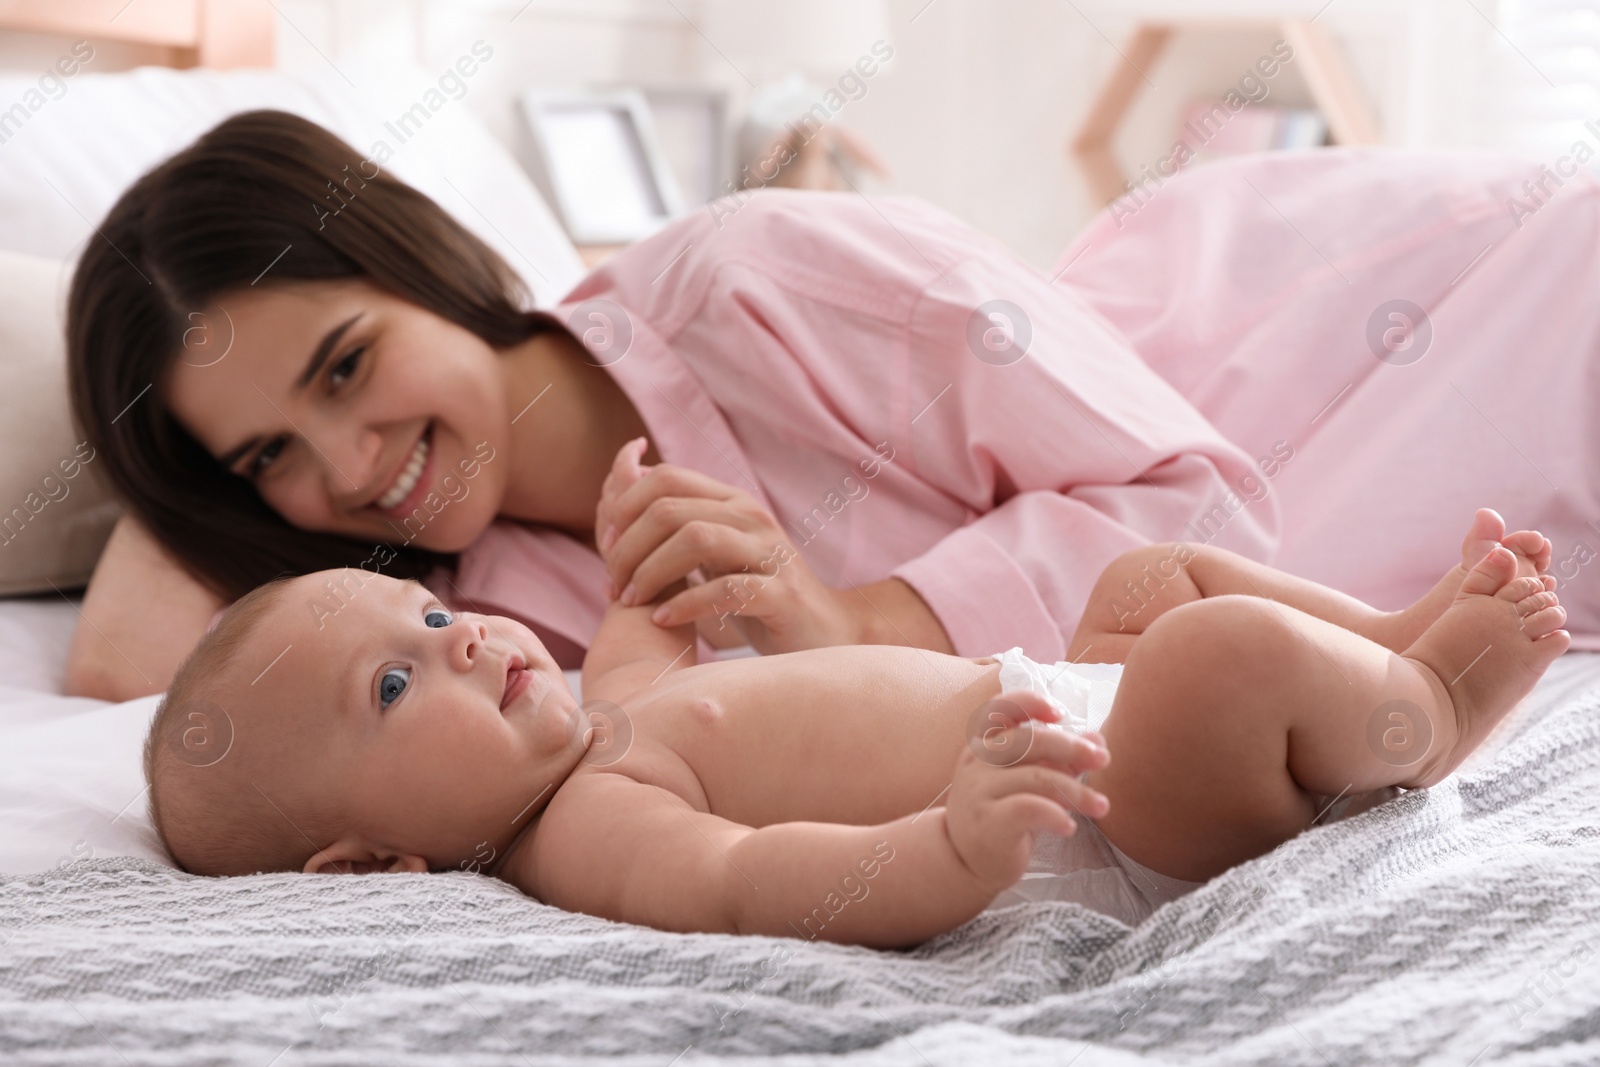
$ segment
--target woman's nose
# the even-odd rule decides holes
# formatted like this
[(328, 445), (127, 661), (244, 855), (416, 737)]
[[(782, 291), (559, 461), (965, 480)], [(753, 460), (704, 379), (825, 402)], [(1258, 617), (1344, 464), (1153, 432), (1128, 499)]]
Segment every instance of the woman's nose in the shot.
[(331, 427), (311, 442), (330, 468), (327, 472), (330, 493), (337, 498), (358, 494), (368, 495), (383, 488), (374, 484), (385, 473), (380, 467), (383, 456), (383, 437), (378, 431), (367, 428), (350, 431), (336, 427)]

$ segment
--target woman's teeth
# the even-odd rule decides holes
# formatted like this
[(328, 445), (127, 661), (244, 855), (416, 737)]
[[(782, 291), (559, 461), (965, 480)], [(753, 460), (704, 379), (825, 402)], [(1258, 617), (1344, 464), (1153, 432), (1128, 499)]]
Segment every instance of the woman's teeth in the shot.
[(374, 502), (381, 509), (392, 509), (405, 500), (415, 487), (425, 466), (430, 446), (426, 433), (418, 442), (406, 466), (402, 469), (389, 489)]

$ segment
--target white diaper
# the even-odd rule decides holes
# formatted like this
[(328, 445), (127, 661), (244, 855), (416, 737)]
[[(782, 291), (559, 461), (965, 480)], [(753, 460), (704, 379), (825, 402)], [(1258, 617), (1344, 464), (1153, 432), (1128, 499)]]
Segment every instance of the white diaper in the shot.
[[(1204, 884), (1164, 876), (1132, 860), (1113, 845), (1092, 821), (1075, 815), (1079, 830), (1068, 838), (1044, 833), (1037, 840), (1028, 872), (989, 906), (994, 909), (1028, 901), (1060, 900), (1076, 902), (1134, 927), (1160, 906)], [(1077, 733), (1099, 729), (1109, 715), (1123, 668), (1118, 664), (1037, 664), (1015, 647), (996, 657), (1000, 665), (999, 680), (1002, 690), (1027, 690), (1043, 696), (1065, 715), (1067, 721), (1060, 726)]]

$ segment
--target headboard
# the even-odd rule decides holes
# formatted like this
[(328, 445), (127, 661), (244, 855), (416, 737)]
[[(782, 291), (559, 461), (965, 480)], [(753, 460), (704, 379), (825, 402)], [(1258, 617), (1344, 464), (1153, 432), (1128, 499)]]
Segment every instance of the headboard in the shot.
[(159, 50), (165, 66), (184, 68), (201, 66), (215, 68), (272, 66), (274, 61), (275, 12), (269, 0), (33, 0), (0, 0), (0, 31), (10, 30), (64, 35), (96, 41), (112, 41), (151, 46)]

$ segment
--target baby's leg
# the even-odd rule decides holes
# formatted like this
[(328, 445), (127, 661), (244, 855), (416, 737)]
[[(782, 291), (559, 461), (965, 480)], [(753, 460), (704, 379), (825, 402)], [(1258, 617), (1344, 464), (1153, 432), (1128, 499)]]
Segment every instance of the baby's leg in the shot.
[[(1256, 597), (1226, 595), (1194, 602), (1163, 613), (1132, 647), (1112, 712), (1102, 729), (1113, 761), (1087, 780), (1110, 799), (1110, 811), (1097, 825), (1133, 859), (1169, 876), (1200, 881), (1265, 852), (1312, 825), (1320, 797), (1436, 782), (1460, 763), (1568, 644), (1554, 596), (1540, 578), (1515, 578), (1516, 559), (1499, 548), (1469, 574), (1456, 601), (1404, 656), (1297, 608)], [(1393, 744), (1395, 730), (1410, 731), (1411, 749)]]
[(1245, 595), (1271, 599), (1393, 648), (1388, 638), (1395, 613), (1381, 612), (1350, 596), (1227, 551), (1203, 545), (1179, 542), (1148, 545), (1124, 554), (1107, 567), (1096, 584), (1067, 652), (1068, 660), (1092, 662), (1125, 662), (1137, 639), (1168, 611), (1199, 600), (1228, 595)]
[(1404, 651), (1449, 608), (1468, 572), (1501, 542), (1518, 557), (1518, 577), (1545, 573), (1551, 557), (1551, 543), (1534, 531), (1506, 532), (1504, 520), (1490, 508), (1478, 510), (1462, 543), (1461, 565), (1451, 569), (1423, 599), (1400, 611), (1383, 612), (1347, 595), (1224, 550), (1192, 543), (1155, 544), (1132, 550), (1112, 562), (1098, 580), (1066, 654), (1073, 661), (1124, 662), (1135, 638), (1168, 610), (1207, 597), (1238, 594), (1269, 598), (1357, 633), (1394, 651)]

